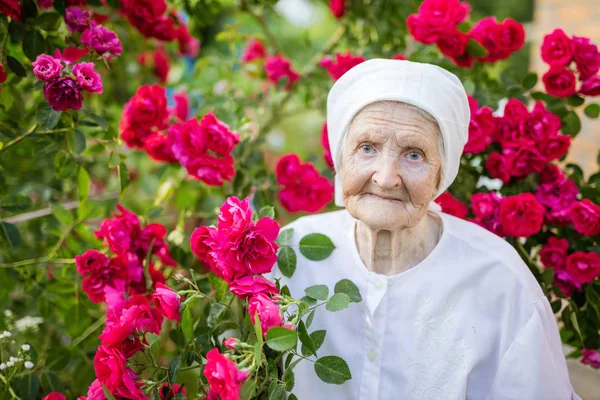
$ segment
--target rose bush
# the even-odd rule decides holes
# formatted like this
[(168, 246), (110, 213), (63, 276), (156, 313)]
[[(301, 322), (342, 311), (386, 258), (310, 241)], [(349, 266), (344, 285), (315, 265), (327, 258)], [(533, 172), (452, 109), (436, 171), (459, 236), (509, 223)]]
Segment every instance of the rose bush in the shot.
[[(503, 237), (515, 247), (540, 284), (560, 322), (562, 341), (572, 349), (569, 355), (594, 368), (600, 367), (600, 171), (585, 175), (578, 165), (564, 161), (581, 127), (580, 117), (598, 118), (600, 109), (594, 98), (600, 94), (600, 54), (595, 42), (559, 29), (549, 32), (536, 52), (548, 66), (540, 77), (512, 62), (523, 54), (526, 37), (522, 25), (512, 19), (474, 18), (473, 6), (458, 0), (424, 0), (421, 4), (334, 0), (315, 10), (325, 15), (322, 25), (301, 31), (291, 26), (270, 2), (128, 0), (8, 0), (0, 4), (0, 280), (0, 376), (0, 394), (5, 398), (170, 399), (195, 398), (281, 398), (287, 392), (293, 398), (293, 367), (300, 356), (316, 361), (319, 340), (309, 329), (314, 309), (332, 300), (312, 287), (302, 299), (292, 299), (287, 288), (266, 277), (276, 263), (285, 277), (294, 274), (297, 251), (306, 256), (306, 248), (289, 246), (291, 230), (279, 227), (303, 214), (332, 210), (334, 170), (326, 134), (325, 107), (327, 91), (347, 70), (372, 57), (435, 63), (459, 75), (470, 97), (472, 120), (457, 182), (437, 200), (446, 212), (471, 221)], [(326, 237), (317, 236), (319, 248), (335, 251)], [(335, 301), (351, 307), (349, 296), (338, 292)], [(336, 375), (348, 380), (350, 370)]]

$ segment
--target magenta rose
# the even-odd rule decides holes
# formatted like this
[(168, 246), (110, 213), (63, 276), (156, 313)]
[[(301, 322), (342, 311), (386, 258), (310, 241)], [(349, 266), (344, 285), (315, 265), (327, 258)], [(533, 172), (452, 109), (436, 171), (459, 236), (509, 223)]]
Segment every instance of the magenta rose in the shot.
[(248, 197), (242, 200), (234, 196), (228, 198), (220, 208), (220, 213), (218, 217), (218, 229), (230, 238), (239, 237), (245, 233), (246, 231), (254, 226), (253, 219), (253, 213), (250, 207), (250, 201)]
[(204, 226), (195, 229), (191, 236), (190, 241), (191, 251), (202, 261), (207, 264), (213, 271), (216, 274), (223, 279), (230, 281), (233, 275), (233, 271), (224, 264), (218, 265), (217, 261), (219, 257), (221, 247), (224, 240), (224, 234), (220, 233), (216, 228)]
[(90, 14), (89, 10), (74, 6), (65, 8), (64, 20), (68, 28), (72, 33), (77, 32), (83, 32), (89, 28), (90, 24)]
[(76, 81), (69, 77), (62, 77), (64, 78), (59, 78), (46, 83), (44, 87), (44, 94), (52, 109), (56, 111), (65, 111), (70, 109), (77, 110), (81, 109), (83, 99), (79, 86)]
[(561, 269), (565, 266), (568, 248), (569, 244), (567, 240), (563, 238), (554, 237), (550, 237), (540, 252), (540, 258), (543, 265), (547, 268)]
[(196, 158), (201, 156), (206, 152), (208, 137), (208, 131), (201, 129), (197, 118), (193, 118), (185, 122), (173, 124), (169, 129), (169, 139), (171, 142), (171, 149), (176, 159), (185, 167), (191, 164)]
[(346, 54), (336, 53), (334, 61), (329, 55), (325, 57), (319, 62), (319, 66), (325, 68), (330, 76), (333, 80), (337, 80), (352, 68), (367, 60), (362, 56), (356, 55), (352, 55), (350, 51), (347, 51)]
[(38, 0), (38, 4), (41, 8), (46, 9), (52, 8), (54, 4), (54, 0)]
[(250, 376), (246, 370), (239, 371), (236, 363), (218, 352), (220, 351), (216, 348), (213, 348), (206, 354), (207, 362), (204, 369), (204, 374), (210, 386), (210, 391), (208, 395), (208, 399), (217, 399), (220, 397), (221, 400), (239, 400), (242, 383)]
[(537, 143), (543, 143), (548, 137), (557, 135), (561, 127), (561, 121), (558, 116), (546, 110), (546, 109), (542, 102), (537, 101), (532, 112), (527, 117), (527, 118), (521, 126), (522, 133), (525, 137), (533, 140)]
[(279, 192), (279, 196), (282, 206), (290, 212), (304, 211), (311, 212), (317, 212), (327, 205), (333, 198), (333, 187), (327, 178), (321, 176), (314, 166), (310, 163), (301, 164), (296, 155), (289, 155), (282, 158), (278, 164), (276, 174), (276, 179), (284, 184), (284, 189)]
[(110, 55), (119, 56), (122, 52), (122, 46), (117, 34), (101, 25), (95, 25), (84, 31), (81, 37), (81, 42), (98, 53), (100, 55), (104, 57), (109, 57)]
[(579, 251), (573, 253), (567, 257), (566, 266), (566, 270), (572, 278), (576, 285), (580, 287), (583, 284), (590, 283), (600, 275), (600, 255), (594, 252), (583, 252)]
[(292, 69), (290, 61), (280, 54), (276, 56), (268, 56), (265, 63), (264, 67), (267, 77), (270, 81), (274, 83), (278, 83), (282, 79), (286, 79), (287, 81), (286, 89), (290, 89), (293, 84), (300, 78), (300, 75)]
[(0, 4), (0, 14), (4, 14), (18, 21), (23, 21), (23, 17), (21, 7), (20, 0), (3, 0)]
[(514, 161), (514, 156), (506, 156), (498, 152), (492, 152), (488, 157), (486, 161), (485, 166), (491, 177), (502, 180), (503, 183), (507, 183), (510, 181), (512, 174), (512, 165)]
[(44, 400), (66, 400), (66, 396), (63, 394), (59, 392), (51, 392), (46, 396), (41, 399)]
[(447, 56), (452, 58), (460, 56), (465, 53), (467, 45), (470, 39), (469, 35), (459, 31), (456, 29), (446, 34), (441, 36), (439, 40), (436, 43), (441, 53)]
[(600, 69), (600, 53), (596, 45), (592, 44), (589, 38), (573, 36), (573, 54), (577, 69), (580, 75), (580, 79), (584, 80), (596, 74)]
[(151, 297), (154, 305), (165, 318), (178, 322), (180, 317), (179, 306), (180, 308), (180, 300), (178, 294), (164, 284), (158, 283), (155, 292)]
[(151, 158), (157, 161), (172, 163), (176, 163), (177, 161), (172, 151), (167, 135), (162, 134), (158, 132), (156, 132), (145, 138), (144, 143), (144, 148)]
[(72, 72), (75, 76), (78, 82), (82, 89), (89, 92), (102, 93), (103, 89), (101, 77), (99, 74), (94, 71), (95, 64), (91, 62), (83, 62), (73, 66)]
[(208, 185), (215, 186), (222, 186), (224, 181), (230, 181), (235, 175), (235, 170), (233, 166), (235, 161), (233, 157), (229, 155), (217, 158), (207, 153), (191, 160), (191, 162), (184, 166), (190, 175)]
[(255, 324), (256, 318), (257, 316), (259, 320), (262, 328), (263, 335), (266, 336), (267, 331), (271, 328), (283, 325), (283, 322), (279, 308), (277, 304), (273, 300), (263, 293), (259, 293), (251, 297), (249, 301), (248, 310), (253, 324)]
[(509, 55), (518, 50), (524, 45), (525, 39), (525, 32), (522, 24), (510, 18), (506, 18), (502, 23), (498, 24), (497, 35), (497, 41), (496, 45), (500, 52), (500, 58), (507, 58)]
[(430, 44), (435, 42), (445, 35), (453, 31), (457, 25), (465, 19), (470, 10), (470, 6), (466, 3), (461, 3), (457, 0), (426, 0), (419, 5), (418, 14), (412, 14), (407, 19), (407, 25), (412, 36), (418, 41), (426, 44)]
[(125, 398), (133, 400), (146, 400), (147, 398), (140, 388), (142, 383), (136, 383), (137, 376), (127, 365), (126, 357), (117, 349), (100, 345), (94, 358), (94, 367), (98, 381), (103, 384), (116, 397)]
[(46, 54), (42, 54), (37, 56), (35, 61), (32, 63), (33, 71), (37, 78), (43, 81), (49, 81), (54, 79), (60, 77), (63, 66), (60, 60)]
[(594, 236), (600, 234), (600, 207), (592, 202), (588, 199), (583, 199), (582, 201), (574, 203), (571, 207), (570, 214), (575, 230), (576, 230), (583, 235), (588, 236)]
[(582, 354), (583, 356), (581, 360), (581, 363), (585, 364), (597, 369), (600, 369), (600, 352), (597, 351), (599, 350), (587, 349), (582, 349)]
[(120, 214), (113, 214), (113, 219), (105, 219), (102, 223), (99, 229), (93, 233), (99, 239), (104, 239), (106, 243), (113, 252), (117, 254), (122, 254), (128, 251), (135, 251), (135, 241), (141, 232), (141, 228), (138, 216), (119, 204), (115, 207), (119, 210)]
[(476, 193), (471, 196), (470, 200), (473, 213), (478, 220), (483, 221), (487, 220), (494, 217), (498, 209), (500, 202), (500, 198), (493, 192), (489, 193)]
[(562, 171), (557, 165), (553, 164), (548, 164), (550, 165), (545, 166), (543, 170), (540, 173), (540, 182), (543, 184), (548, 183), (552, 183), (556, 181), (563, 180), (565, 175)]
[(573, 44), (571, 40), (562, 29), (555, 29), (552, 33), (545, 36), (541, 48), (541, 56), (543, 61), (552, 66), (567, 66), (571, 61), (573, 57)]
[(464, 219), (468, 214), (468, 208), (466, 204), (457, 199), (448, 192), (444, 192), (439, 196), (434, 201), (441, 206), (443, 212), (456, 217)]
[(109, 263), (108, 257), (104, 254), (96, 250), (87, 250), (84, 254), (74, 257), (76, 262), (77, 272), (83, 276), (94, 271), (103, 269), (107, 267)]
[(232, 337), (233, 338), (228, 338), (223, 341), (224, 346), (232, 350), (236, 350), (239, 346), (239, 339)]
[(219, 155), (224, 156), (228, 155), (239, 141), (239, 134), (230, 130), (228, 125), (217, 119), (213, 113), (206, 113), (200, 122), (200, 128), (206, 132), (207, 142), (207, 149)]
[(330, 7), (331, 11), (336, 18), (340, 19), (345, 14), (346, 8), (346, 1), (348, 0), (330, 0)]
[(254, 60), (265, 59), (267, 52), (263, 44), (257, 39), (251, 38), (248, 42), (244, 51), (242, 55), (242, 61), (246, 63), (250, 62)]
[(565, 270), (559, 269), (561, 270), (555, 270), (554, 278), (552, 283), (560, 289), (567, 297), (571, 297), (576, 290), (577, 292), (580, 288), (574, 281), (568, 272)]
[(550, 70), (543, 75), (542, 79), (547, 93), (557, 97), (568, 97), (575, 94), (576, 80), (575, 74), (570, 70), (564, 67), (556, 66), (552, 66)]
[(476, 154), (485, 151), (492, 142), (492, 137), (497, 125), (496, 117), (493, 116), (493, 110), (489, 107), (483, 107), (472, 112), (469, 127), (468, 140), (464, 148), (463, 152), (469, 154)]
[(121, 137), (129, 147), (143, 148), (146, 139), (156, 130), (162, 130), (167, 128), (169, 115), (165, 88), (158, 85), (145, 85), (138, 88), (136, 93), (125, 105), (119, 127), (121, 131)]
[(299, 158), (296, 154), (289, 154), (284, 156), (279, 160), (277, 164), (275, 173), (276, 179), (279, 184), (286, 185), (290, 185), (295, 184), (298, 182), (301, 171), (301, 162)]
[(279, 293), (279, 289), (277, 289), (276, 285), (263, 277), (259, 275), (252, 276), (248, 275), (235, 280), (230, 285), (230, 291), (241, 298), (246, 299), (258, 293), (269, 294), (275, 294)]
[(578, 93), (591, 97), (600, 95), (600, 75), (595, 75), (590, 77), (583, 81), (581, 86)]
[(540, 204), (532, 193), (522, 193), (517, 195), (504, 198), (500, 204), (499, 217), (504, 232), (507, 236), (520, 237), (529, 237), (539, 232), (542, 226), (544, 215), (544, 207)]
[(547, 163), (546, 159), (535, 147), (535, 143), (531, 141), (521, 141), (523, 142), (513, 144), (505, 150), (503, 154), (509, 158), (513, 157), (511, 172), (512, 176), (520, 178), (524, 178), (533, 172), (540, 172)]
[(504, 108), (503, 119), (513, 125), (517, 125), (525, 122), (529, 116), (529, 112), (526, 105), (517, 99), (511, 98), (507, 102)]
[(177, 38), (179, 49), (180, 54), (191, 57), (195, 57), (198, 55), (200, 48), (200, 41), (196, 38), (190, 34), (187, 26), (181, 25), (177, 31)]
[(571, 141), (571, 136), (565, 135), (553, 135), (545, 139), (545, 140), (541, 145), (542, 156), (545, 157), (546, 161), (547, 162), (559, 159), (567, 153), (570, 147)]
[[(121, 291), (125, 291), (129, 281), (129, 273), (127, 264), (119, 257), (115, 257), (109, 261), (107, 265), (98, 264), (94, 266), (88, 272), (80, 273), (84, 277), (82, 283), (82, 289), (88, 296), (92, 302), (97, 303), (105, 301), (107, 290), (114, 289)], [(86, 255), (85, 252), (82, 257)]]

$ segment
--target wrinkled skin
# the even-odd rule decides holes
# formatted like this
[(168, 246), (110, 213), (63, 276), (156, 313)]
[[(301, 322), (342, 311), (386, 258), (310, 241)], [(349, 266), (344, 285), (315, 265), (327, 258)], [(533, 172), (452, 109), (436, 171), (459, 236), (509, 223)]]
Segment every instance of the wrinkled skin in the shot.
[(437, 216), (428, 212), (428, 206), (435, 196), (440, 180), (441, 159), (438, 148), (438, 128), (416, 109), (399, 102), (372, 103), (362, 109), (351, 123), (342, 148), (340, 175), (341, 173), (344, 204), (350, 214), (358, 220), (355, 233), (358, 250), (363, 261), (369, 270), (386, 275), (393, 275), (415, 266), (429, 254), (438, 242), (441, 222)]

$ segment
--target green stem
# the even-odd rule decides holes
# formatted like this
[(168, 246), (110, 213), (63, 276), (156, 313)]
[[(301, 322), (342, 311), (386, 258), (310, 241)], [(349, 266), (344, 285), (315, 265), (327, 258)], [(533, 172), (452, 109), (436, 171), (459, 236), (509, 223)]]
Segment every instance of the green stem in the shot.
[(71, 264), (76, 263), (74, 259), (57, 258), (47, 257), (42, 257), (40, 258), (30, 259), (19, 261), (12, 263), (0, 263), (0, 268), (15, 268), (29, 265), (38, 264), (46, 264), (50, 263), (59, 264)]
[(23, 400), (19, 397), (18, 397), (9, 384), (9, 383), (5, 377), (3, 376), (5, 375), (0, 374), (0, 378), (4, 383), (6, 387), (4, 393), (6, 393), (6, 389), (8, 389), (8, 390), (13, 397), (13, 399), (19, 400)]
[(4, 152), (5, 151), (10, 147), (16, 144), (17, 144), (25, 138), (34, 132), (36, 127), (37, 127), (37, 124), (34, 124), (28, 131), (9, 142), (1, 148), (0, 149), (0, 153)]
[(105, 317), (104, 316), (100, 318), (97, 321), (89, 327), (77, 338), (71, 343), (71, 346), (74, 347), (76, 346), (84, 340), (103, 325), (105, 321)]

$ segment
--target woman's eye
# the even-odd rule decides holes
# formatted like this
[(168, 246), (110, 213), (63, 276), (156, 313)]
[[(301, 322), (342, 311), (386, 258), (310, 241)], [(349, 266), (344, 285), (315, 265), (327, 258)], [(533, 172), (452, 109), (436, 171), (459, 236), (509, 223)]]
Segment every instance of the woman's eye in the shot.
[(412, 151), (408, 153), (408, 156), (411, 161), (418, 161), (422, 159), (422, 154), (416, 151)]
[(361, 147), (360, 145), (360, 149), (363, 153), (367, 154), (371, 154), (374, 150), (374, 148), (370, 145), (362, 145)]

